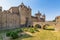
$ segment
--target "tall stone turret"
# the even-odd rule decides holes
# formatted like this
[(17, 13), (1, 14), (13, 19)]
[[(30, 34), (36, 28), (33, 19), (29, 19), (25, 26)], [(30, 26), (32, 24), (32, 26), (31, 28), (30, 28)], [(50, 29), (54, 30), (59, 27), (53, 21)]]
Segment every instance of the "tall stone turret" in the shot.
[(57, 16), (55, 19), (56, 22), (60, 22), (60, 16)]
[(35, 15), (39, 20), (41, 15), (41, 14), (38, 10), (38, 14), (37, 12)]
[(23, 24), (30, 24), (31, 20), (31, 8), (28, 6), (29, 7), (25, 6), (22, 2), (20, 6), (19, 5), (19, 9), (20, 19), (20, 23)]

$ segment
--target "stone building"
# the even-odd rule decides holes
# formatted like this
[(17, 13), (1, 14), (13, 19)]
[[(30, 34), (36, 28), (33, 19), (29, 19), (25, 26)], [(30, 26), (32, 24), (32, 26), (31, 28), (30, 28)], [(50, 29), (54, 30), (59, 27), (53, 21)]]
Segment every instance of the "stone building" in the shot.
[(60, 16), (58, 16), (55, 18), (56, 26), (56, 30), (60, 30)]
[(57, 16), (55, 19), (56, 22), (60, 22), (60, 16)]
[(45, 14), (43, 15), (38, 11), (39, 12), (34, 15), (36, 16), (31, 16), (33, 22), (45, 22)]
[(39, 12), (34, 15), (36, 16), (32, 16), (31, 14), (31, 10), (33, 10), (28, 6), (29, 7), (25, 6), (22, 2), (21, 5), (20, 5), (16, 7), (12, 7), (8, 10), (6, 10), (2, 11), (2, 7), (0, 5), (0, 29), (5, 29), (16, 28), (25, 26), (29, 26), (32, 25), (33, 22), (45, 22), (45, 15), (43, 15), (38, 11)]

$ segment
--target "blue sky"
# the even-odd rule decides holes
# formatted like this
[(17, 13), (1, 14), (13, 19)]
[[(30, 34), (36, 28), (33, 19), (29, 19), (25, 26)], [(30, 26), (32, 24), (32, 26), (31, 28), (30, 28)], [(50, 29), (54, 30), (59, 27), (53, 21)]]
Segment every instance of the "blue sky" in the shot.
[(34, 15), (37, 11), (38, 13), (38, 10), (43, 14), (47, 15), (46, 16), (46, 20), (51, 20), (55, 19), (55, 17), (60, 15), (60, 0), (0, 0), (0, 6), (4, 7), (3, 8), (3, 10), (7, 10), (12, 6), (17, 6), (21, 4), (23, 2), (26, 6), (30, 6), (32, 10), (32, 15)]

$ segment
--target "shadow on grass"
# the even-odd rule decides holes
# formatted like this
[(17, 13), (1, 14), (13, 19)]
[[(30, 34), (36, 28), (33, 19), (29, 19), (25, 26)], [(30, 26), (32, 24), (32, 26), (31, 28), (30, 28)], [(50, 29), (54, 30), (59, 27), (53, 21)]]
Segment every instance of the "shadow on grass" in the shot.
[(45, 30), (54, 31), (56, 29), (43, 29)]

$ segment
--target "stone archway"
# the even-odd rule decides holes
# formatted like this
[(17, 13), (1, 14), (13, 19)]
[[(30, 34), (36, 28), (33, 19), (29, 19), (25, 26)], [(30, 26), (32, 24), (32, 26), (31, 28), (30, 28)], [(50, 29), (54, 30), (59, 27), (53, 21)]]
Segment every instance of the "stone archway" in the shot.
[(51, 26), (49, 24), (45, 24), (44, 26), (43, 24), (43, 29), (47, 28), (45, 27), (47, 26)]
[(43, 29), (50, 30), (55, 30), (54, 26), (49, 24), (45, 24), (43, 27)]
[(35, 27), (40, 28), (42, 28), (40, 24), (36, 24)]

